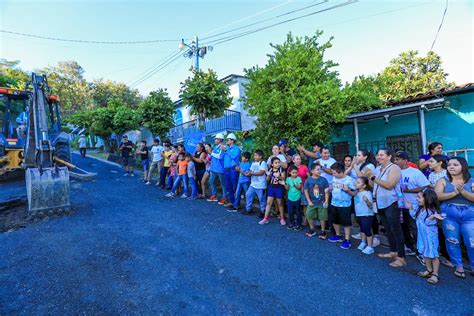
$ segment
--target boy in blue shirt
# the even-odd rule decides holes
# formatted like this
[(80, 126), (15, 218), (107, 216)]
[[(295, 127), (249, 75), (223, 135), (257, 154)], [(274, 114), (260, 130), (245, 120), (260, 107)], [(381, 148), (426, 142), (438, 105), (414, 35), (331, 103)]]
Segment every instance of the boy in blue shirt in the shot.
[(250, 160), (251, 155), (250, 152), (244, 152), (242, 155), (240, 165), (235, 169), (239, 174), (238, 183), (237, 188), (235, 192), (235, 199), (233, 205), (228, 207), (228, 212), (235, 212), (239, 211), (240, 207), (240, 202), (242, 191), (245, 195), (250, 185), (251, 177), (247, 174), (250, 170), (251, 165)]

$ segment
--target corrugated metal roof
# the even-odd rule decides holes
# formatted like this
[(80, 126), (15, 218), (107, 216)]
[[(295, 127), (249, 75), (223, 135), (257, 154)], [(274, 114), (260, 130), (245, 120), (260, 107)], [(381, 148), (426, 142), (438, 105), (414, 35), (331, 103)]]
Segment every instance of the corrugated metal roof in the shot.
[(466, 84), (448, 87), (443, 88), (424, 93), (421, 93), (416, 95), (410, 96), (401, 100), (391, 100), (385, 103), (390, 106), (393, 106), (401, 104), (414, 102), (432, 98), (436, 98), (448, 95), (463, 93), (474, 91), (474, 83), (466, 83)]

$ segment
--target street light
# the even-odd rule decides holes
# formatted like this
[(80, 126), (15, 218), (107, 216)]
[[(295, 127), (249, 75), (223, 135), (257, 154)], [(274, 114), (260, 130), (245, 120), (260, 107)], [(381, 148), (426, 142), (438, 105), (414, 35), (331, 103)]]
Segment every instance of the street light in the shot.
[(192, 41), (190, 45), (185, 43), (183, 38), (177, 47), (181, 50), (185, 50), (183, 49), (188, 48), (188, 50), (182, 55), (185, 57), (191, 58), (195, 57), (195, 67), (199, 72), (199, 58), (205, 58), (203, 57), (207, 54), (207, 50), (212, 51), (213, 47), (211, 46), (207, 46), (199, 47), (198, 38), (196, 35), (193, 41)]

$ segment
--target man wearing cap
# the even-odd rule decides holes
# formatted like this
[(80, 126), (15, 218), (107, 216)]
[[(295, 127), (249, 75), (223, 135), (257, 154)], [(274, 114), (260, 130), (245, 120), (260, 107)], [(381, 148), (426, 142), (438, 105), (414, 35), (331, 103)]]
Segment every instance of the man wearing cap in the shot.
[[(226, 202), (227, 195), (226, 194), (224, 178), (224, 153), (221, 148), (224, 137), (223, 133), (218, 133), (215, 137), (215, 145), (211, 154), (210, 178), (211, 192), (211, 197), (206, 200), (212, 202), (217, 202), (222, 205)], [(215, 185), (216, 178), (218, 178), (222, 189), (222, 199), (219, 201), (217, 196), (217, 189)]]
[(78, 142), (80, 154), (82, 158), (85, 158), (86, 156), (86, 150), (87, 144), (86, 140), (85, 135), (81, 135)]
[[(430, 183), (422, 172), (418, 169), (409, 166), (408, 161), (409, 155), (404, 151), (397, 151), (395, 157), (395, 163), (400, 167), (401, 171), (400, 187), (402, 195), (406, 200), (412, 204), (415, 210), (418, 208), (417, 197), (418, 192), (422, 191), (430, 185)], [(416, 239), (417, 233), (416, 222), (410, 215), (408, 209), (399, 206), (403, 214), (403, 219), (402, 228), (406, 247), (410, 250), (406, 251), (406, 255), (417, 255), (418, 260), (422, 260), (416, 248)]]
[(227, 146), (221, 143), (221, 149), (224, 153), (224, 181), (226, 185), (227, 196), (229, 197), (229, 201), (223, 205), (228, 207), (232, 207), (235, 200), (234, 192), (236, 191), (237, 187), (239, 174), (236, 170), (236, 167), (239, 165), (240, 161), (241, 152), (239, 147), (234, 144), (236, 140), (236, 136), (232, 133), (227, 135)]
[(129, 140), (127, 135), (123, 135), (123, 140), (120, 144), (119, 149), (121, 152), (122, 164), (126, 172), (125, 172), (124, 176), (130, 176), (128, 175), (134, 176), (132, 159), (133, 159), (130, 154), (131, 154), (133, 147), (133, 143)]

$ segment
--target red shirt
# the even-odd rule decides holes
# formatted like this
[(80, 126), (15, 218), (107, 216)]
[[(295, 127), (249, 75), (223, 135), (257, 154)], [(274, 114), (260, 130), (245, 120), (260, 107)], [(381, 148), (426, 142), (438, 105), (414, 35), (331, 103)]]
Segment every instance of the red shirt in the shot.
[(308, 167), (305, 165), (301, 164), (298, 168), (298, 175), (302, 180), (303, 187), (307, 178), (309, 171)]

